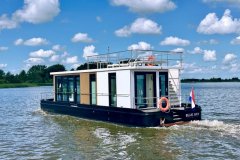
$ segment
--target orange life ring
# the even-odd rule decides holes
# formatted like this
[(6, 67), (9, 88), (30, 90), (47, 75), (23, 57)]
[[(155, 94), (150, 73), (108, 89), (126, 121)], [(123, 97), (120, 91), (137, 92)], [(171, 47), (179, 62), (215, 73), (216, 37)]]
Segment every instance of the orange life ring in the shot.
[[(169, 110), (170, 108), (170, 104), (169, 100), (165, 97), (161, 97), (158, 102), (159, 109), (163, 112), (165, 112)], [(165, 101), (166, 101), (167, 105), (164, 109), (162, 106), (162, 102)]]
[[(148, 57), (148, 61), (154, 62), (153, 61), (155, 60), (155, 56), (151, 55), (149, 56)], [(148, 63), (150, 64), (146, 64), (149, 66), (153, 66), (153, 63)]]

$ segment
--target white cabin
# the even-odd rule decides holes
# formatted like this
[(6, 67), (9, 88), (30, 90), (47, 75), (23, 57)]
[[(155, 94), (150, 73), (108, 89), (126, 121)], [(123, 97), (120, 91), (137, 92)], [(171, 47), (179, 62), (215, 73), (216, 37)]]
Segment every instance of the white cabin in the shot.
[(55, 72), (51, 73), (54, 78), (54, 101), (59, 101), (84, 104), (114, 107), (132, 108), (136, 109), (151, 108), (157, 107), (158, 100), (162, 97), (167, 97), (169, 100), (172, 107), (177, 106), (181, 106), (181, 97), (180, 74), (182, 67), (182, 53), (178, 52), (145, 50), (132, 50), (128, 51), (124, 51), (88, 57), (88, 68), (90, 68), (92, 63), (97, 67), (94, 69), (90, 69), (73, 71)]

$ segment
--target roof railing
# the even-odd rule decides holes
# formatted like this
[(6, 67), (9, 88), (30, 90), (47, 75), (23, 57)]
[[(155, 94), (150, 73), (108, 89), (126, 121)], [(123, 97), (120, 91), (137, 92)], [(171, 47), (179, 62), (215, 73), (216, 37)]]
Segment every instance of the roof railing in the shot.
[(131, 66), (131, 67), (142, 66), (159, 66), (162, 68), (177, 68), (182, 69), (182, 56), (183, 52), (167, 51), (147, 50), (123, 50), (125, 51), (121, 51), (109, 53), (90, 56), (87, 57), (88, 70), (89, 68), (89, 64), (95, 64), (97, 69), (104, 68), (122, 67), (126, 67)]

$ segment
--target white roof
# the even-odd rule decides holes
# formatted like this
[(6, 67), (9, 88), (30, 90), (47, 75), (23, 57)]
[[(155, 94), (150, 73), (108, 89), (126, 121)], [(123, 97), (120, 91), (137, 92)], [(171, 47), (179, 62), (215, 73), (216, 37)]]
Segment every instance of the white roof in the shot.
[[(139, 70), (146, 71), (144, 70), (153, 71), (165, 70), (165, 71), (169, 69), (171, 69), (174, 67), (169, 68), (163, 67), (165, 68), (158, 66), (128, 66), (126, 67), (116, 67), (110, 68), (94, 69), (79, 70), (73, 71), (69, 71), (55, 72), (51, 72), (50, 75), (74, 75), (82, 73), (97, 72), (106, 72), (111, 71), (128, 70)], [(180, 69), (177, 67), (175, 67), (175, 69)]]

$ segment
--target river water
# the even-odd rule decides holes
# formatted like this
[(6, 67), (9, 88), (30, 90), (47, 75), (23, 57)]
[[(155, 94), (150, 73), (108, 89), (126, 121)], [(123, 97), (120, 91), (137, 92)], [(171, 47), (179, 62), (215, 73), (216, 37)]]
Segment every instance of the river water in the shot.
[(197, 95), (197, 103), (202, 106), (202, 118), (205, 120), (193, 122), (185, 125), (163, 128), (158, 127), (150, 128), (138, 128), (88, 120), (68, 116), (48, 114), (41, 111), (39, 102), (41, 98), (40, 92), (49, 92), (53, 89), (49, 87), (15, 88), (11, 89), (0, 89), (0, 159), (64, 159), (108, 159), (137, 159), (141, 160), (152, 159), (217, 159), (239, 159), (240, 155), (240, 107), (239, 102), (240, 98), (240, 83), (196, 83), (192, 84), (183, 84), (182, 88), (182, 92), (188, 95), (193, 86)]

